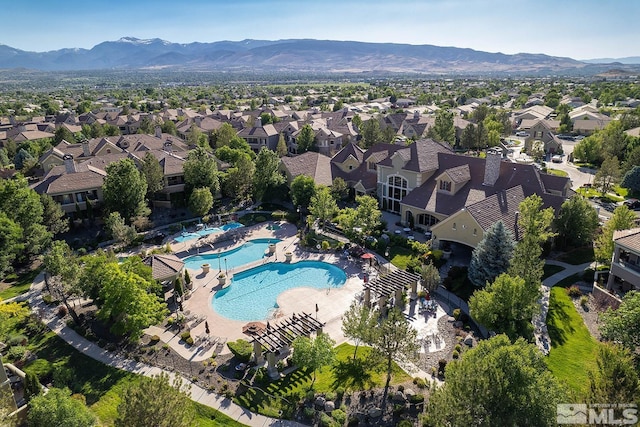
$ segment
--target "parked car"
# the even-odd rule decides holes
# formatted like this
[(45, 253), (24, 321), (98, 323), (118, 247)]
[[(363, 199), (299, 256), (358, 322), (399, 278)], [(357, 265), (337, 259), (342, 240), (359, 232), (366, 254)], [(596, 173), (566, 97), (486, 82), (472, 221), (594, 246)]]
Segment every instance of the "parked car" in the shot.
[(530, 134), (526, 132), (522, 131), (517, 131), (515, 135), (521, 137), (526, 137), (530, 136)]
[(553, 155), (551, 159), (552, 162), (555, 163), (562, 163), (562, 156), (560, 155)]
[(583, 135), (578, 135), (574, 137), (575, 142), (576, 141), (580, 141), (584, 139), (586, 137)]
[(565, 140), (574, 141), (574, 136), (567, 134), (560, 134), (556, 136), (558, 137), (557, 138)]

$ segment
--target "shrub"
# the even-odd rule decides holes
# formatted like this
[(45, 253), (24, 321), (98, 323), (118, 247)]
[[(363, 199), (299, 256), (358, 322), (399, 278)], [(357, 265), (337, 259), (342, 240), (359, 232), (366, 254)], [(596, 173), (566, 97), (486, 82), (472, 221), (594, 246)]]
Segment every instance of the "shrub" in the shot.
[(338, 399), (339, 400), (343, 398), (345, 392), (345, 388), (343, 387), (338, 387), (336, 390), (336, 399)]
[(319, 426), (324, 427), (332, 427), (336, 426), (336, 422), (327, 414), (325, 413), (321, 413), (320, 418)]
[(452, 354), (452, 358), (454, 359), (458, 359), (459, 357), (459, 352), (454, 350)]
[(150, 340), (150, 344), (152, 344), (152, 345), (156, 343), (160, 340), (160, 337), (158, 335), (155, 335), (151, 336)]
[(23, 359), (27, 351), (27, 347), (20, 345), (17, 345), (13, 346), (8, 350), (7, 355), (10, 360), (18, 361)]
[(9, 336), (6, 342), (7, 346), (14, 346), (18, 345), (23, 346), (27, 345), (28, 341), (28, 339), (25, 335), (19, 334), (15, 334)]
[(328, 250), (330, 248), (330, 244), (327, 240), (323, 240), (321, 244), (322, 250)]
[(315, 412), (314, 408), (309, 407), (305, 407), (303, 411), (304, 416), (309, 419), (313, 418), (315, 414)]
[(460, 344), (456, 344), (454, 348), (454, 350), (458, 352), (459, 354), (462, 350), (462, 346)]
[(414, 383), (419, 389), (423, 389), (426, 388), (426, 382), (423, 378), (419, 378), (419, 377), (414, 379)]
[(397, 389), (400, 392), (404, 392), (405, 389), (403, 385), (399, 385)]
[(186, 344), (191, 345), (195, 344), (194, 343), (194, 341), (192, 337), (190, 336), (185, 340)]
[(461, 309), (459, 308), (457, 308), (453, 310), (453, 317), (456, 319), (454, 320), (458, 320), (460, 319)]
[(567, 293), (570, 297), (574, 298), (579, 297), (583, 294), (578, 286), (579, 285), (574, 284), (567, 289)]
[(331, 401), (335, 401), (336, 397), (336, 393), (332, 391), (328, 391), (325, 395), (326, 400)]
[(42, 296), (43, 302), (48, 305), (52, 304), (54, 301), (54, 300), (53, 296), (49, 294), (46, 294)]
[(30, 363), (22, 369), (27, 373), (31, 373), (42, 379), (48, 378), (52, 374), (53, 365), (48, 361), (44, 359), (36, 359)]
[(62, 305), (59, 305), (57, 309), (57, 314), (59, 317), (63, 317), (67, 314), (68, 310), (67, 310), (66, 306)]
[(438, 375), (443, 376), (444, 376), (445, 371), (447, 363), (448, 362), (444, 359), (440, 359), (438, 362)]
[(580, 304), (582, 307), (586, 307), (589, 301), (589, 300), (588, 296), (584, 295), (580, 297)]
[(238, 361), (246, 363), (249, 362), (253, 350), (253, 346), (247, 341), (243, 339), (238, 339), (238, 340), (227, 343), (228, 348), (232, 353), (238, 360)]
[(398, 421), (397, 427), (413, 427), (413, 423), (410, 421), (405, 419)]
[(336, 409), (331, 412), (331, 415), (336, 422), (340, 425), (344, 425), (345, 421), (346, 421), (347, 417), (346, 413), (340, 409)]
[(189, 338), (191, 337), (190, 332), (189, 330), (182, 332), (180, 336), (183, 341), (185, 341)]

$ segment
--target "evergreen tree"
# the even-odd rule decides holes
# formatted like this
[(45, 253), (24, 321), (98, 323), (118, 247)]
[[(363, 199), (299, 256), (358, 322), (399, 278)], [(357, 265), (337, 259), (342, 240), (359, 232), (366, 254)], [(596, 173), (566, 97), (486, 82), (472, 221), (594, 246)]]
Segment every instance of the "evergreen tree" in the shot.
[(506, 229), (502, 221), (498, 221), (487, 230), (483, 238), (473, 251), (471, 261), (469, 265), (468, 274), (469, 279), (474, 285), (479, 287), (483, 286), (488, 282), (493, 282), (496, 277), (508, 270), (515, 245), (513, 237), (510, 231)]
[(25, 400), (29, 401), (32, 398), (41, 394), (42, 392), (42, 387), (36, 374), (31, 372), (27, 372), (25, 377), (24, 394)]

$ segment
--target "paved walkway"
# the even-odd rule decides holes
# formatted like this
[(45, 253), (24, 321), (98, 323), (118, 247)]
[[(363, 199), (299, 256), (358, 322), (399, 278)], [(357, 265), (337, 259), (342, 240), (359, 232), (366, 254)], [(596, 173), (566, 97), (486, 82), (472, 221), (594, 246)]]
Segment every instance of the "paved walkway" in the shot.
[[(44, 274), (42, 273), (36, 277), (29, 294), (29, 303), (33, 311), (39, 313), (45, 324), (61, 338), (78, 351), (104, 364), (140, 375), (151, 376), (159, 374), (161, 369), (131, 360), (110, 352), (81, 336), (68, 326), (56, 314), (56, 307), (45, 304), (42, 299), (41, 291), (44, 287)], [(248, 426), (275, 426), (302, 427), (305, 425), (293, 421), (281, 420), (268, 417), (253, 413), (246, 409), (236, 404), (231, 400), (203, 388), (183, 377), (183, 382), (190, 385), (190, 398), (195, 401), (218, 410), (233, 419)], [(177, 374), (165, 371), (172, 378)]]

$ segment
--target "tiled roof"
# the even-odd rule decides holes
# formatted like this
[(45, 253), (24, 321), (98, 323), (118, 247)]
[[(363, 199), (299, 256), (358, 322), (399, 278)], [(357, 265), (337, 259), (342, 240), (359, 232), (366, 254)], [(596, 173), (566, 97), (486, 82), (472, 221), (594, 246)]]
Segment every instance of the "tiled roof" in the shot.
[(144, 259), (143, 262), (144, 263), (152, 268), (152, 277), (156, 280), (164, 280), (172, 277), (183, 270), (184, 266), (184, 262), (179, 259), (178, 257), (172, 254), (154, 254)]
[(469, 166), (466, 164), (446, 170), (446, 172), (452, 180), (452, 181), (456, 183), (460, 183), (465, 182), (470, 180), (470, 173)]
[(337, 153), (332, 157), (332, 163), (343, 163), (351, 154), (355, 158), (360, 162), (362, 162), (364, 158), (365, 151), (353, 143), (348, 143)]
[(512, 188), (498, 192), (489, 196), (483, 200), (466, 207), (466, 209), (474, 218), (485, 231), (500, 219), (503, 222), (507, 230), (511, 231), (512, 235), (518, 240), (521, 233), (517, 228), (516, 219), (516, 213), (520, 204), (526, 197), (521, 186), (517, 186)]
[(317, 185), (324, 185), (328, 186), (332, 185), (331, 167), (330, 164), (331, 158), (316, 152), (306, 152), (302, 154), (294, 157), (283, 157), (281, 160), (284, 166), (294, 178), (300, 175), (304, 175), (312, 177)]
[(613, 239), (616, 244), (621, 245), (632, 250), (640, 253), (640, 228), (632, 228), (634, 229), (622, 230), (614, 231)]

